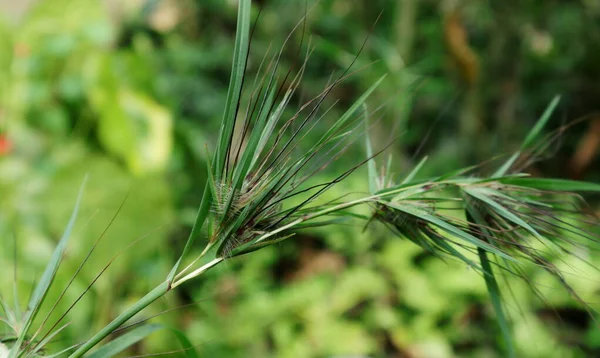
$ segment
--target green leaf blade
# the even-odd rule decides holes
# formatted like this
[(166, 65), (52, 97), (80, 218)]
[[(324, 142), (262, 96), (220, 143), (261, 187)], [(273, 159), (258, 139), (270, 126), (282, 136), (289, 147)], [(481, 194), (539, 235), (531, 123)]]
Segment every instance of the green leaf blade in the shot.
[(594, 183), (563, 179), (543, 178), (532, 178), (530, 177), (526, 178), (520, 177), (514, 178), (506, 178), (499, 181), (505, 184), (527, 187), (540, 190), (544, 190), (564, 192), (600, 192), (600, 184)]
[(411, 171), (405, 178), (402, 182), (401, 184), (405, 184), (411, 182), (419, 171), (420, 171), (423, 166), (427, 160), (428, 158), (426, 155)]
[(70, 236), (78, 215), (85, 185), (87, 181), (87, 175), (83, 181), (80, 187), (74, 208), (64, 232), (55, 249), (40, 279), (33, 292), (25, 313), (25, 317), (23, 327), (17, 341), (13, 346), (9, 354), (9, 358), (17, 357), (20, 348), (26, 337), (27, 333), (33, 322), (52, 284), (65, 252)]
[(138, 327), (104, 345), (100, 348), (89, 355), (88, 358), (101, 358), (112, 357), (128, 348), (153, 333), (162, 328), (162, 326), (158, 324), (151, 324)]
[(485, 250), (478, 248), (478, 253), (481, 265), (484, 272), (484, 278), (489, 295), (498, 321), (506, 347), (508, 357), (512, 358), (516, 357), (510, 326), (507, 319), (502, 305), (501, 294), (498, 284), (491, 266), (490, 261)]
[(546, 108), (542, 115), (539, 119), (536, 124), (529, 133), (521, 146), (521, 150), (529, 148), (537, 138), (547, 123), (552, 114), (555, 110), (560, 100), (560, 96), (555, 96), (550, 103)]
[(369, 184), (369, 193), (374, 194), (377, 190), (377, 173), (375, 160), (373, 157), (373, 150), (368, 131), (369, 124), (368, 117), (368, 108), (366, 104), (363, 105), (365, 114), (365, 126), (367, 131), (365, 137), (365, 142), (367, 158), (368, 160), (367, 165)]
[(232, 68), (223, 118), (219, 133), (218, 145), (215, 153), (215, 157), (213, 161), (215, 166), (215, 177), (219, 180), (226, 164), (230, 138), (235, 126), (237, 111), (244, 80), (249, 44), (251, 0), (240, 0), (238, 7), (237, 27)]
[(528, 134), (521, 146), (520, 150), (513, 154), (493, 175), (493, 177), (499, 177), (505, 175), (515, 162), (524, 150), (529, 149), (535, 141), (547, 123), (552, 114), (556, 108), (560, 100), (560, 96), (555, 96), (536, 123), (535, 125)]

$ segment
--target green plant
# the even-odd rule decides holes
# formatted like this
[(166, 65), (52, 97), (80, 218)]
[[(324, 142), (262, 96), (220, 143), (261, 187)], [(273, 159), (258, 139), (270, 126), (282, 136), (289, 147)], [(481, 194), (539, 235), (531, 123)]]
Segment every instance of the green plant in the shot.
[[(537, 140), (559, 99), (554, 100), (524, 142), (522, 148), (490, 176), (477, 176), (473, 174), (478, 167), (466, 168), (434, 178), (414, 180), (424, 160), (398, 184), (391, 175), (392, 159), (380, 173), (373, 160), (376, 156), (366, 135), (368, 157), (329, 182), (312, 184), (314, 176), (346, 152), (350, 145), (360, 138), (365, 121), (371, 114), (365, 104), (367, 98), (384, 79), (379, 80), (354, 102), (316, 141), (305, 148), (303, 140), (309, 132), (315, 132), (320, 119), (329, 112), (320, 108), (334, 87), (349, 75), (349, 68), (335, 79), (322, 93), (305, 103), (297, 113), (285, 120), (284, 112), (302, 77), (311, 48), (294, 76), (291, 69), (280, 79), (279, 74), (281, 51), (263, 59), (265, 70), (258, 75), (245, 112), (240, 116), (250, 37), (251, 1), (240, 1), (233, 66), (226, 106), (215, 150), (208, 165), (208, 179), (193, 229), (179, 258), (163, 282), (92, 337), (60, 354), (79, 357), (87, 353), (139, 312), (173, 289), (200, 276), (208, 270), (232, 257), (248, 253), (291, 237), (300, 229), (354, 219), (379, 222), (437, 256), (459, 259), (482, 274), (486, 283), (504, 335), (508, 354), (513, 355), (508, 323), (503, 312), (496, 271), (523, 276), (520, 263), (530, 262), (551, 272), (570, 290), (562, 274), (546, 257), (553, 252), (543, 250), (547, 245), (569, 254), (572, 247), (587, 246), (595, 234), (582, 228), (597, 219), (574, 206), (572, 191), (600, 191), (600, 185), (572, 181), (532, 178), (511, 171), (519, 159), (533, 157), (544, 145), (536, 147)], [(3, 338), (3, 344), (10, 349), (9, 357), (38, 356), (41, 350), (64, 326), (60, 326), (39, 340), (40, 326), (33, 335), (30, 330), (60, 263), (77, 212), (78, 200), (72, 218), (33, 294), (24, 317), (4, 307), (6, 322), (14, 329), (14, 336)], [(324, 203), (319, 201), (321, 195), (364, 164), (368, 167), (370, 192), (367, 196)], [(91, 353), (92, 357), (110, 356), (157, 330), (157, 326), (149, 325), (136, 328)], [(197, 258), (190, 258), (191, 248), (205, 225), (208, 229), (208, 243)], [(368, 204), (374, 213), (370, 217), (354, 213), (351, 208)], [(575, 237), (566, 237), (563, 231), (570, 231)], [(184, 349), (192, 357), (194, 349)], [(284, 87), (291, 75), (291, 85)]]

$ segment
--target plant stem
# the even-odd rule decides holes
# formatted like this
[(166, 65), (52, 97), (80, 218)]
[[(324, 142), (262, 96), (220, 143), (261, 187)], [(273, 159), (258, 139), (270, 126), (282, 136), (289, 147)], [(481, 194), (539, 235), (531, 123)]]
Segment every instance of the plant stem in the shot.
[(195, 259), (187, 266), (180, 272), (176, 275), (175, 276), (173, 280), (177, 280), (186, 272), (199, 260), (203, 257), (204, 257), (207, 252), (213, 247), (213, 243), (209, 242), (205, 248), (199, 256)]
[[(117, 329), (128, 320), (145, 308), (174, 288), (191, 279), (196, 277), (224, 260), (223, 258), (216, 258), (189, 274), (170, 285), (169, 281), (165, 281), (159, 285), (134, 304), (134, 305), (120, 315), (87, 341), (73, 353), (68, 358), (77, 358), (81, 357), (105, 338)], [(203, 256), (208, 250), (206, 249), (201, 256)]]
[(194, 278), (198, 276), (214, 266), (215, 266), (224, 260), (224, 258), (222, 257), (218, 257), (216, 258), (197, 269), (180, 279), (176, 281), (172, 284), (171, 288), (174, 288), (189, 280)]
[(265, 234), (256, 240), (255, 244), (259, 243), (264, 240), (281, 232), (297, 225), (304, 222), (327, 214), (333, 212), (364, 203), (369, 201), (378, 196), (376, 195), (367, 197), (344, 203), (334, 206), (330, 208), (324, 209), (313, 214), (306, 215), (291, 222), (287, 224)]
[(199, 234), (209, 213), (212, 198), (209, 184), (208, 181), (205, 185), (204, 192), (201, 201), (194, 224), (185, 245), (183, 250), (167, 277), (167, 282), (172, 282), (177, 273), (180, 265), (187, 254), (191, 249), (194, 242), (196, 238)]
[[(155, 288), (130, 308), (120, 315), (70, 355), (69, 358), (78, 358), (82, 356), (128, 320), (135, 315), (172, 289), (200, 275), (223, 261), (225, 257), (218, 257), (169, 285), (170, 280), (165, 281)], [(265, 234), (258, 239), (255, 244), (306, 221), (340, 210), (392, 195), (419, 186), (425, 185), (425, 183), (418, 184), (397, 189), (386, 192), (365, 197), (334, 206), (297, 219), (277, 229)], [(202, 256), (208, 251), (208, 248), (203, 251)], [(179, 276), (189, 268), (188, 266), (184, 271), (180, 272)], [(174, 271), (171, 275), (175, 276)]]
[[(418, 184), (404, 187), (379, 194), (376, 194), (340, 204), (317, 212), (312, 214), (306, 215), (265, 234), (258, 238), (254, 244), (260, 243), (262, 241), (283, 231), (291, 228), (299, 224), (312, 219), (340, 210), (372, 201), (382, 198), (394, 195), (401, 192), (417, 187), (426, 185), (428, 183), (420, 183)], [(436, 184), (446, 183), (451, 181), (441, 181)]]
[(151, 291), (131, 307), (116, 318), (82, 345), (73, 353), (68, 358), (78, 358), (82, 356), (128, 320), (135, 315), (168, 292), (171, 288), (166, 280)]

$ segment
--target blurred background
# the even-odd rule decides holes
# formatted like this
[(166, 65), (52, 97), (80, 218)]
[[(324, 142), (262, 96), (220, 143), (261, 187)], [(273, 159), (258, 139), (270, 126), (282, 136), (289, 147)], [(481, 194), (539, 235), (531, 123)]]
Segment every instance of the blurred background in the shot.
[[(225, 100), (235, 35), (237, 2), (216, 0), (0, 0), (0, 289), (10, 297), (15, 276), (22, 306), (67, 222), (84, 175), (90, 175), (77, 226), (50, 300), (57, 297), (91, 246), (117, 214), (98, 247), (57, 308), (62, 313), (114, 256), (119, 256), (68, 316), (72, 324), (52, 344), (57, 350), (84, 339), (164, 279), (187, 238), (205, 182), (206, 150), (214, 144)], [(371, 133), (375, 144), (398, 138), (391, 149), (394, 168), (400, 177), (427, 154), (430, 161), (420, 174), (429, 177), (514, 151), (554, 96), (563, 96), (548, 130), (582, 119), (549, 147), (548, 158), (527, 169), (537, 175), (600, 181), (600, 113), (600, 3), (596, 0), (565, 1), (379, 0), (254, 1), (253, 15), (263, 8), (254, 34), (248, 72), (255, 71), (268, 47), (276, 50), (309, 7), (304, 43), (315, 47), (300, 89), (304, 100), (318, 94), (334, 72), (346, 68), (370, 36), (353, 69), (363, 68), (331, 93), (329, 104), (339, 101), (329, 115), (333, 119), (385, 72), (389, 75), (373, 97), (373, 104), (385, 104)], [(230, 261), (155, 303), (144, 316), (179, 307), (153, 319), (183, 331), (203, 357), (501, 357), (502, 343), (482, 278), (459, 263), (442, 261), (382, 229), (367, 229), (360, 223), (308, 231), (294, 239)], [(543, 300), (518, 279), (503, 283), (511, 289), (508, 304), (520, 357), (600, 357), (600, 330), (591, 315), (542, 270), (530, 269)], [(181, 348), (170, 331), (160, 331), (129, 350), (125, 356), (173, 351)], [(600, 289), (597, 271), (585, 271), (568, 278), (572, 286), (593, 304)], [(332, 190), (331, 196), (367, 190), (365, 172), (358, 172)], [(294, 63), (303, 32), (293, 34), (282, 61), (284, 70)], [(349, 167), (366, 154), (359, 144), (346, 157), (336, 162), (329, 174)], [(600, 256), (587, 258), (598, 266)], [(598, 208), (598, 199), (589, 198), (592, 206)], [(143, 236), (141, 243), (126, 247)]]

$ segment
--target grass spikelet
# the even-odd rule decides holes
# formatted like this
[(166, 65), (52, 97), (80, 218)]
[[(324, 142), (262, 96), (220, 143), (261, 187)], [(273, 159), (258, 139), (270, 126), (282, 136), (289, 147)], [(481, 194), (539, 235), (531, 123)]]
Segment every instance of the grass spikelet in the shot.
[[(535, 294), (539, 293), (532, 280), (524, 274), (523, 265), (532, 265), (540, 267), (552, 275), (572, 297), (592, 314), (592, 310), (569, 284), (564, 272), (554, 263), (568, 255), (583, 260), (578, 253), (598, 250), (600, 221), (597, 215), (588, 209), (582, 197), (575, 192), (600, 192), (600, 185), (568, 180), (534, 178), (518, 172), (506, 174), (518, 160), (530, 162), (536, 159), (527, 155), (526, 149), (539, 146), (535, 142), (548, 118), (551, 109), (555, 108), (558, 102), (556, 97), (538, 124), (534, 127), (519, 151), (490, 176), (464, 176), (476, 167), (468, 168), (427, 180), (414, 180), (415, 173), (422, 167), (424, 160), (399, 184), (389, 183), (389, 169), (377, 179), (368, 178), (371, 182), (380, 184), (379, 191), (375, 193), (373, 221), (381, 222), (398, 235), (408, 239), (436, 256), (455, 258), (476, 269), (483, 275), (504, 337), (507, 355), (513, 357), (515, 353), (507, 319), (502, 307), (501, 291), (496, 280), (496, 274), (521, 277), (530, 285)], [(536, 157), (541, 155), (540, 149), (535, 149), (532, 153)], [(547, 140), (541, 146), (545, 148), (549, 145)], [(380, 183), (388, 183), (383, 189)]]

